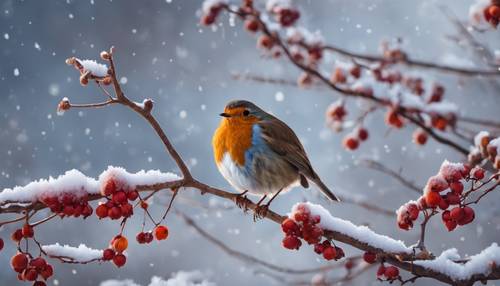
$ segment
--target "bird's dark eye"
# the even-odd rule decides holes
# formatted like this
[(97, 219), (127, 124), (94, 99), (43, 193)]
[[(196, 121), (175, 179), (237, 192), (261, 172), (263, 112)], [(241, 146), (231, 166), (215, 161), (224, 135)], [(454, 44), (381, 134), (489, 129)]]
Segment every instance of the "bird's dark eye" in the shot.
[(248, 116), (250, 114), (249, 110), (244, 110), (243, 113), (244, 116)]

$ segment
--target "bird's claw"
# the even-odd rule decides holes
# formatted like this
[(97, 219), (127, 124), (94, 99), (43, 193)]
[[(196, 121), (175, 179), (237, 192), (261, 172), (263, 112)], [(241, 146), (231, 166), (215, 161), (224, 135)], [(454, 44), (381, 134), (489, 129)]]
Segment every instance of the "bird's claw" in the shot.
[(255, 222), (266, 217), (269, 207), (269, 205), (265, 204), (267, 205), (259, 205), (255, 208), (253, 218), (254, 222)]
[(247, 212), (249, 203), (251, 203), (251, 201), (247, 198), (246, 193), (249, 191), (245, 191), (240, 194), (238, 194), (235, 198), (235, 202), (238, 207), (242, 209), (243, 209), (244, 212)]

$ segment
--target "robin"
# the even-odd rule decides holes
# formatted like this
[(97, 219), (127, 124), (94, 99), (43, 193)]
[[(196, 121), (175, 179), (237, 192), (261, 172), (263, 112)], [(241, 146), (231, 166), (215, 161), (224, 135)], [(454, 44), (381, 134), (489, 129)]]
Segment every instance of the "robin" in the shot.
[[(214, 134), (212, 142), (214, 155), (218, 169), (225, 179), (236, 189), (241, 192), (239, 196), (246, 198), (245, 194), (249, 193), (262, 196), (258, 202), (255, 212), (256, 218), (264, 217), (270, 204), (277, 195), (299, 184), (305, 188), (309, 187), (309, 180), (315, 183), (319, 188), (330, 200), (339, 201), (336, 197), (321, 180), (314, 170), (301, 143), (292, 129), (279, 119), (267, 113), (251, 102), (242, 100), (237, 100), (227, 103), (224, 112), (220, 114), (223, 118)], [(266, 205), (261, 205), (267, 195), (272, 196)]]

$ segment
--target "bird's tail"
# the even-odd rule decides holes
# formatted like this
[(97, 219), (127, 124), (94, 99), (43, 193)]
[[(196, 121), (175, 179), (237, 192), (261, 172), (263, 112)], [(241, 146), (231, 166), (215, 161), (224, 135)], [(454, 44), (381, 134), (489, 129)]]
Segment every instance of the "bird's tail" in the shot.
[(322, 181), (318, 178), (314, 180), (314, 182), (319, 188), (321, 192), (331, 200), (340, 202), (340, 199), (336, 197)]

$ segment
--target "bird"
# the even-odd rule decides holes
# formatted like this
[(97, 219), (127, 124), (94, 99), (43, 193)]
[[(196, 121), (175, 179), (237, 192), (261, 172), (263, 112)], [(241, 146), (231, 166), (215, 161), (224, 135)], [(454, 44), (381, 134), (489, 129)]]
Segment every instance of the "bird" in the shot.
[[(313, 182), (326, 197), (332, 201), (340, 201), (322, 181), (314, 170), (303, 146), (294, 131), (285, 123), (276, 117), (268, 113), (250, 101), (242, 100), (233, 100), (228, 103), (221, 114), (222, 118), (218, 127), (215, 131), (212, 140), (213, 153), (218, 170), (234, 189), (240, 192), (238, 199), (245, 198), (247, 193), (262, 196), (258, 202), (255, 211), (254, 218), (262, 218), (266, 213), (270, 204), (278, 194), (299, 185), (305, 188), (309, 188), (309, 181)], [(267, 204), (261, 205), (267, 196), (272, 196)]]

